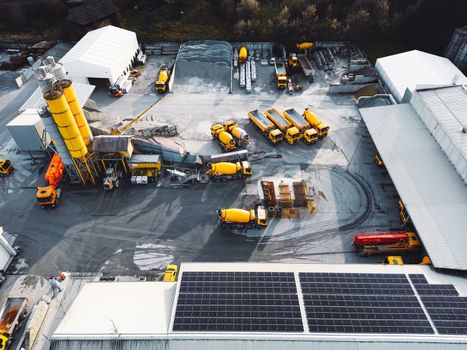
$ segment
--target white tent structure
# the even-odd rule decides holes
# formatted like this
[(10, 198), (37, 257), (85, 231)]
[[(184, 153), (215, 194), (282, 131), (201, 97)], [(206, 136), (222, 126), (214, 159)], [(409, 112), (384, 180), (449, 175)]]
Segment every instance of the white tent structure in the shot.
[(75, 82), (84, 83), (89, 83), (88, 78), (107, 79), (113, 86), (119, 77), (125, 74), (130, 70), (138, 50), (138, 42), (135, 32), (109, 25), (89, 32), (60, 60), (64, 65), (67, 72)]
[(412, 94), (416, 87), (426, 86), (463, 85), (467, 85), (467, 78), (449, 59), (427, 53), (417, 50), (410, 51), (377, 59), (375, 67), (379, 75), (386, 86), (399, 104), (403, 99), (407, 89), (408, 96), (404, 101), (408, 102)]

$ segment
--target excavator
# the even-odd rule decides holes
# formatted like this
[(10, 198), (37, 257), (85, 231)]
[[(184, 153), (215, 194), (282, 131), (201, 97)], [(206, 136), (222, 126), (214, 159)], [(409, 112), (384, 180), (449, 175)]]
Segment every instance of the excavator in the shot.
[(0, 159), (0, 176), (9, 176), (12, 172), (14, 169), (12, 164), (11, 161), (4, 159)]
[(49, 182), (49, 186), (37, 187), (36, 199), (42, 208), (55, 208), (60, 198), (61, 194), (61, 190), (60, 185), (62, 181), (65, 171), (65, 167), (61, 159), (57, 153), (55, 153), (50, 163), (45, 175), (45, 179)]

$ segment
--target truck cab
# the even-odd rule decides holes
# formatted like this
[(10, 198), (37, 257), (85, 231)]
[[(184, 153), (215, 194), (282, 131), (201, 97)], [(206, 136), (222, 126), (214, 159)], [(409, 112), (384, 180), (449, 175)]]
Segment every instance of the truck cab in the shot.
[(256, 223), (257, 228), (260, 228), (267, 227), (267, 213), (266, 209), (262, 206), (258, 206), (257, 208)]
[(246, 177), (249, 176), (251, 176), (252, 172), (251, 167), (249, 161), (243, 161), (241, 162), (242, 170), (242, 175)]
[(318, 132), (314, 129), (308, 129), (303, 132), (303, 138), (306, 143), (311, 144), (317, 142), (319, 138), (319, 136)]
[(292, 127), (288, 129), (287, 128), (286, 137), (286, 141), (291, 145), (292, 145), (298, 142), (302, 137), (302, 135), (296, 127)]
[(220, 124), (218, 123), (213, 125), (212, 124), (210, 131), (212, 136), (217, 136), (220, 132), (225, 131), (224, 127)]
[(275, 145), (282, 142), (283, 140), (283, 135), (281, 131), (277, 129), (275, 129), (271, 131), (270, 130), (268, 138), (270, 142), (274, 145)]
[(56, 187), (53, 186), (48, 186), (44, 187), (38, 187), (37, 189), (36, 198), (38, 202), (41, 206), (43, 208), (55, 208), (58, 202), (59, 196), (60, 191), (54, 188)]
[(177, 280), (178, 274), (178, 267), (175, 265), (174, 265), (171, 264), (166, 267), (162, 280), (164, 282), (174, 282)]
[(10, 161), (9, 160), (1, 159), (0, 160), (0, 176), (9, 176), (13, 170), (13, 167)]
[(156, 92), (160, 93), (164, 93), (167, 91), (167, 87), (169, 78), (169, 69), (164, 64), (160, 70), (155, 86), (156, 90)]

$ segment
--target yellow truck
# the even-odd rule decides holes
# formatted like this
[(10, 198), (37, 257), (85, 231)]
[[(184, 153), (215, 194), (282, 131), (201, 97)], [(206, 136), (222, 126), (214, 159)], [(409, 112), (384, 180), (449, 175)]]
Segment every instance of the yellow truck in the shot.
[(241, 47), (238, 54), (238, 61), (241, 63), (243, 63), (247, 61), (248, 57), (248, 51), (246, 47)]
[(353, 244), (357, 251), (362, 256), (367, 256), (377, 254), (384, 254), (398, 252), (404, 252), (416, 250), (420, 247), (421, 243), (416, 234), (412, 232), (398, 231), (391, 231), (387, 232), (368, 232), (355, 234), (353, 238)]
[(329, 131), (329, 126), (325, 123), (321, 121), (320, 120), (309, 108), (305, 108), (303, 115), (303, 118), (318, 132), (318, 136), (320, 139), (327, 136)]
[(268, 117), (268, 119), (274, 123), (277, 127), (285, 136), (286, 141), (291, 145), (297, 143), (302, 137), (302, 135), (298, 129), (292, 125), (292, 123), (285, 118), (279, 111), (274, 108), (270, 108), (263, 113)]
[(290, 72), (293, 72), (297, 70), (299, 66), (299, 62), (296, 54), (295, 53), (291, 53), (287, 61), (287, 65), (289, 69)]
[(226, 131), (230, 133), (236, 140), (238, 144), (243, 145), (245, 145), (249, 143), (249, 137), (247, 133), (241, 128), (238, 125), (234, 120), (227, 120), (224, 124), (223, 126), (225, 130)]
[(258, 128), (262, 133), (268, 140), (268, 141), (274, 145), (281, 143), (283, 139), (283, 135), (281, 131), (277, 128), (271, 120), (267, 118), (265, 114), (258, 110), (253, 110), (248, 113), (249, 120), (258, 127)]
[(292, 108), (287, 110), (283, 112), (284, 117), (291, 122), (293, 126), (297, 128), (302, 135), (303, 140), (308, 144), (312, 144), (318, 141), (318, 132), (314, 129), (311, 126), (296, 110)]
[(237, 145), (231, 134), (227, 132), (221, 124), (216, 123), (211, 126), (211, 134), (215, 140), (219, 143), (224, 152), (229, 152), (235, 150), (237, 147)]
[(209, 169), (206, 174), (210, 177), (213, 182), (223, 182), (231, 180), (240, 179), (245, 179), (251, 176), (252, 172), (251, 167), (249, 161), (245, 161), (233, 162), (226, 162), (212, 163)]
[(276, 87), (279, 89), (285, 89), (287, 86), (287, 81), (288, 81), (287, 77), (286, 68), (284, 63), (274, 63), (275, 71)]
[(8, 160), (4, 159), (0, 159), (0, 176), (9, 176), (12, 172), (14, 169), (12, 163)]
[(130, 182), (132, 184), (146, 184), (155, 181), (158, 177), (161, 171), (162, 166), (161, 155), (141, 154), (133, 154), (129, 160), (128, 159), (128, 164), (131, 175)]
[(217, 210), (217, 214), (220, 222), (221, 228), (226, 229), (233, 229), (262, 228), (267, 227), (267, 212), (265, 208), (259, 205), (255, 211), (255, 209), (247, 210), (235, 208), (223, 209)]
[(168, 84), (170, 76), (170, 71), (168, 67), (164, 65), (160, 69), (159, 73), (158, 78), (155, 85), (156, 91), (158, 93), (163, 93), (167, 92), (168, 88)]
[(27, 302), (27, 299), (23, 297), (8, 297), (1, 312), (0, 317), (0, 350), (5, 350), (9, 346), (11, 342), (16, 328), (26, 316), (26, 312), (25, 310)]

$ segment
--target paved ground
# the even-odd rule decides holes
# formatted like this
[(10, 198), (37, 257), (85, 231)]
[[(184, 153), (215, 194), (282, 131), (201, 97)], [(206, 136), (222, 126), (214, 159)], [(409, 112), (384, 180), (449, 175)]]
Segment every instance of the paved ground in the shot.
[[(330, 96), (326, 93), (329, 82), (336, 79), (336, 75), (319, 74), (317, 83), (309, 85), (301, 95), (289, 96), (268, 86), (273, 67), (258, 65), (258, 83), (250, 95), (235, 88), (233, 95), (204, 91), (201, 85), (198, 93), (175, 93), (165, 97), (139, 126), (163, 123), (176, 124), (181, 135), (175, 141), (160, 140), (199, 154), (219, 153), (220, 149), (211, 139), (208, 128), (213, 121), (235, 117), (252, 137), (251, 151), (274, 151), (282, 153), (282, 159), (264, 160), (253, 163), (253, 178), (244, 183), (198, 185), (190, 188), (174, 189), (165, 181), (145, 187), (133, 187), (127, 185), (110, 194), (99, 188), (66, 188), (61, 206), (54, 210), (42, 210), (35, 201), (35, 188), (42, 180), (45, 162), (35, 165), (22, 154), (17, 154), (16, 147), (4, 125), (14, 117), (18, 108), (34, 90), (36, 83), (31, 81), (18, 91), (12, 85), (0, 91), (0, 156), (11, 158), (18, 169), (10, 179), (0, 179), (0, 228), (23, 250), (12, 266), (11, 272), (24, 272), (51, 276), (62, 270), (85, 272), (105, 272), (111, 274), (145, 274), (163, 267), (170, 262), (193, 261), (324, 262), (332, 263), (379, 262), (381, 258), (362, 258), (356, 255), (351, 246), (352, 233), (362, 230), (382, 229), (399, 226), (395, 189), (387, 173), (372, 164), (375, 148), (351, 98)], [(221, 207), (248, 205), (256, 192), (257, 181), (264, 176), (305, 178), (315, 187), (318, 201), (318, 211), (312, 215), (302, 212), (300, 220), (273, 219), (267, 229), (233, 233), (223, 232), (217, 226), (215, 211)], [(294, 107), (299, 111), (310, 105), (331, 127), (330, 136), (312, 147), (304, 145), (271, 147), (247, 121), (247, 111), (258, 108), (264, 109), (273, 105), (281, 109)], [(102, 112), (92, 114), (93, 126), (108, 128), (120, 120), (136, 115), (156, 99), (152, 85), (159, 66), (171, 61), (174, 57), (150, 57), (139, 81), (128, 95), (118, 99), (108, 96), (104, 90), (97, 90), (93, 96)]]

